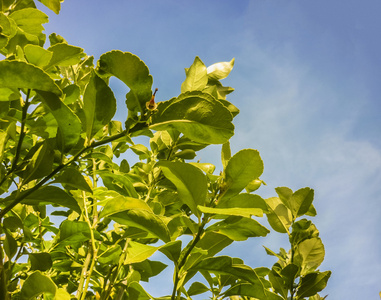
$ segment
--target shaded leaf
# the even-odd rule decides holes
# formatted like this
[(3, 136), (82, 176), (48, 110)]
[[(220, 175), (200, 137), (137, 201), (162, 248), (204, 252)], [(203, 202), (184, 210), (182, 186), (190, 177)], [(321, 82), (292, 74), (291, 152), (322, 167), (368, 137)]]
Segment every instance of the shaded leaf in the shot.
[(236, 285), (235, 285), (229, 289), (223, 294), (226, 296), (243, 296), (252, 297), (259, 300), (283, 300), (285, 299), (276, 294), (269, 291), (265, 291), (262, 287), (258, 285), (254, 285), (246, 283), (240, 283)]
[(74, 168), (65, 168), (65, 170), (59, 175), (58, 175), (54, 181), (54, 183), (58, 183), (63, 184), (66, 188), (71, 189), (77, 189), (85, 191), (92, 193), (92, 190), (82, 174), (80, 173), (78, 169)]
[(62, 149), (64, 152), (68, 151), (75, 146), (78, 142), (80, 138), (82, 127), (80, 120), (68, 106), (64, 104), (58, 96), (50, 92), (38, 91), (39, 96), (40, 95), (43, 102), (49, 109), (55, 118), (57, 122), (61, 139)]
[(16, 255), (18, 249), (16, 240), (15, 240), (10, 231), (5, 228), (3, 230), (5, 231), (4, 250), (5, 254), (7, 255), (9, 259), (12, 259), (14, 255)]
[(206, 177), (200, 169), (192, 165), (180, 162), (160, 161), (155, 165), (161, 168), (164, 174), (176, 187), (180, 198), (183, 203), (187, 205), (196, 216), (200, 217), (200, 213), (197, 208), (197, 205), (203, 205), (206, 199), (207, 191), (207, 182)]
[(170, 260), (174, 261), (178, 261), (181, 251), (181, 247), (182, 243), (180, 240), (176, 240), (165, 244), (159, 248), (159, 251), (166, 255)]
[(97, 132), (110, 122), (116, 111), (116, 100), (112, 91), (108, 85), (93, 71), (90, 78), (85, 90), (83, 98), (84, 111), (86, 118), (86, 135), (89, 142)]
[(56, 293), (57, 288), (52, 279), (44, 275), (40, 271), (36, 271), (27, 277), (22, 287), (20, 296), (21, 300), (28, 300), (35, 299), (35, 297), (44, 293), (48, 293), (53, 295), (57, 294)]
[(293, 193), (289, 188), (283, 187), (279, 187), (275, 189), (283, 203), (290, 209), (294, 217), (295, 218), (301, 216), (305, 214), (309, 211), (311, 205), (314, 197), (314, 190), (307, 187), (300, 189)]
[(307, 274), (306, 276), (302, 277), (300, 285), (297, 291), (297, 295), (301, 298), (304, 297), (313, 296), (325, 288), (327, 284), (327, 282), (331, 274), (331, 271), (328, 271), (324, 272), (319, 272)]
[(31, 270), (37, 270), (44, 271), (49, 270), (52, 266), (52, 259), (50, 254), (45, 252), (41, 252), (37, 253), (30, 253), (28, 254), (29, 258), (29, 262), (31, 267)]
[(203, 284), (199, 282), (193, 282), (189, 288), (187, 292), (189, 296), (191, 296), (201, 294), (206, 292), (210, 289)]
[(298, 244), (295, 251), (294, 259), (294, 263), (300, 267), (301, 267), (301, 274), (304, 275), (311, 271), (312, 271), (319, 267), (322, 262), (323, 262), (325, 254), (324, 246), (320, 238), (315, 237), (315, 238), (306, 239)]
[(89, 226), (86, 222), (82, 221), (74, 221), (66, 220), (61, 223), (60, 228), (60, 245), (69, 245), (71, 244), (80, 242), (81, 243), (86, 241), (90, 239), (90, 230)]

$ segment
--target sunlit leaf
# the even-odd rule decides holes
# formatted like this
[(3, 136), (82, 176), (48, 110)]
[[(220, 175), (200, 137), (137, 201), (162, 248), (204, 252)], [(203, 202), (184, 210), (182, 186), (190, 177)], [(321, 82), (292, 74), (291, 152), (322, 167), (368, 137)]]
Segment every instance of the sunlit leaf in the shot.
[(28, 62), (41, 68), (47, 65), (51, 59), (53, 55), (53, 53), (37, 45), (35, 45), (29, 44), (24, 47), (24, 50), (25, 56), (28, 61)]
[(223, 191), (223, 198), (228, 198), (238, 194), (240, 192), (253, 180), (257, 178), (262, 174), (263, 170), (263, 162), (257, 150), (249, 149), (245, 149), (238, 152), (231, 157), (227, 164), (225, 171), (225, 185)]
[(177, 241), (170, 242), (165, 244), (159, 248), (159, 251), (166, 255), (169, 259), (173, 261), (177, 261), (178, 260), (180, 255), (182, 242), (179, 240), (175, 240)]
[(89, 226), (86, 222), (82, 221), (74, 221), (66, 220), (61, 223), (60, 228), (60, 245), (69, 245), (75, 243), (81, 243), (86, 241), (90, 239), (90, 230)]
[(57, 43), (47, 49), (49, 51), (53, 53), (51, 60), (48, 62), (50, 63), (43, 68), (47, 70), (55, 66), (69, 66), (74, 65), (80, 62), (81, 58), (83, 58), (85, 55), (82, 48), (70, 45), (66, 43)]
[(189, 91), (202, 90), (206, 87), (207, 81), (208, 83), (207, 69), (203, 62), (201, 61), (199, 57), (196, 57), (193, 63), (190, 68), (186, 70), (186, 78), (184, 82), (182, 83), (181, 88), (181, 92), (183, 93)]
[(253, 215), (260, 217), (262, 217), (263, 213), (262, 209), (256, 208), (241, 208), (237, 207), (229, 208), (214, 208), (202, 206), (198, 206), (198, 209), (203, 213), (211, 214), (215, 215), (219, 215), (240, 216), (248, 218), (249, 218)]
[(123, 195), (118, 195), (120, 196), (115, 197), (107, 202), (104, 208), (101, 212), (99, 216), (101, 218), (103, 218), (111, 215), (117, 213), (133, 209), (138, 209), (145, 210), (149, 212), (152, 212), (151, 208), (142, 200), (136, 198), (121, 196)]
[(193, 282), (189, 288), (187, 292), (189, 296), (191, 296), (201, 294), (206, 292), (210, 289), (203, 284), (199, 282)]
[(0, 62), (0, 87), (32, 89), (53, 93), (57, 95), (62, 95), (62, 92), (51, 77), (41, 69), (31, 64), (25, 62), (19, 61), (8, 61), (4, 60)]
[(132, 241), (129, 241), (128, 244), (127, 253), (127, 257), (125, 263), (126, 264), (136, 263), (141, 262), (153, 255), (157, 250), (159, 248), (153, 246), (147, 245)]
[(153, 115), (150, 129), (157, 130), (165, 130), (173, 128), (181, 132), (187, 137), (197, 142), (211, 144), (217, 144), (224, 143), (230, 139), (234, 132), (234, 126), (232, 123), (232, 116), (228, 109), (208, 94), (196, 91), (182, 94), (177, 98), (168, 101), (158, 105), (158, 111)]
[(37, 0), (42, 3), (47, 7), (57, 14), (59, 14), (60, 10), (61, 7), (60, 2), (63, 2), (63, 0)]
[(152, 92), (152, 77), (149, 73), (148, 68), (140, 58), (130, 53), (115, 50), (106, 53), (101, 56), (98, 62), (98, 70), (101, 75), (106, 77), (115, 76), (126, 84), (130, 89), (129, 94), (128, 92), (126, 103), (129, 111), (140, 112), (144, 111), (146, 102), (150, 100)]
[(304, 275), (311, 271), (316, 270), (324, 260), (325, 253), (324, 246), (320, 238), (315, 237), (313, 238), (307, 239), (299, 243), (296, 248), (294, 258), (294, 263), (300, 267), (301, 267), (301, 274)]
[(303, 215), (307, 213), (310, 209), (314, 196), (314, 190), (307, 187), (300, 189), (293, 193), (289, 188), (285, 187), (279, 187), (275, 189), (283, 203), (290, 209), (294, 217), (295, 218)]

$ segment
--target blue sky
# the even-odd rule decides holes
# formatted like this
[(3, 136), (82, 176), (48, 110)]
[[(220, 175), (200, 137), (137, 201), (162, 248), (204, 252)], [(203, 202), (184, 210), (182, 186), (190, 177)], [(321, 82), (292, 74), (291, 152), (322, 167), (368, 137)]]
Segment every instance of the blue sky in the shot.
[[(326, 250), (326, 258), (320, 270), (332, 270), (333, 274), (323, 295), (329, 294), (328, 299), (379, 299), (378, 293), (381, 289), (381, 207), (380, 203), (381, 181), (381, 17), (381, 2), (377, 0), (318, 1), (242, 0), (179, 1), (173, 0), (115, 1), (64, 1), (59, 17), (48, 12), (50, 23), (45, 26), (47, 33), (56, 32), (66, 38), (69, 43), (84, 48), (86, 53), (97, 58), (103, 53), (115, 49), (131, 52), (137, 55), (147, 64), (154, 79), (154, 86), (159, 88), (157, 100), (166, 100), (180, 93), (180, 86), (185, 77), (184, 68), (189, 67), (197, 54), (207, 65), (235, 57), (236, 62), (232, 73), (223, 83), (236, 89), (229, 99), (242, 111), (235, 119), (236, 132), (231, 141), (233, 152), (246, 148), (258, 149), (264, 161), (265, 171), (262, 178), (268, 185), (257, 192), (264, 197), (274, 196), (276, 186), (288, 186), (294, 190), (307, 186), (315, 189), (315, 205), (319, 215), (313, 220), (320, 231)], [(276, 251), (280, 247), (288, 247), (287, 241), (278, 235), (270, 234), (266, 239), (257, 239), (232, 246), (226, 254), (243, 257), (249, 266), (270, 266), (276, 261), (265, 255), (262, 244)], [(199, 155), (199, 159), (220, 165), (215, 155), (221, 148), (214, 146)], [(168, 294), (163, 279), (147, 286), (154, 296)], [(119, 117), (123, 120), (125, 87), (115, 82), (121, 113)], [(169, 269), (166, 281), (170, 284), (171, 274)]]

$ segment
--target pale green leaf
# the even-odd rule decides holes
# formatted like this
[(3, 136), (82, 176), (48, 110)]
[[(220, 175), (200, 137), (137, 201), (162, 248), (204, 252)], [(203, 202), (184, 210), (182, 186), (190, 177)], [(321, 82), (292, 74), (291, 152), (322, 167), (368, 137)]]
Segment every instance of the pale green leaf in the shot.
[(129, 241), (128, 244), (127, 253), (127, 257), (124, 263), (127, 264), (142, 262), (143, 261), (151, 256), (157, 251), (158, 247), (151, 246), (149, 245), (143, 244), (133, 241)]
[(210, 144), (218, 144), (227, 142), (231, 138), (234, 133), (234, 126), (232, 123), (232, 116), (228, 109), (208, 94), (195, 91), (182, 94), (177, 98), (164, 102), (158, 105), (158, 111), (153, 115), (150, 129), (157, 130), (165, 130), (173, 128), (181, 132), (187, 137), (196, 142)]
[(292, 194), (292, 190), (286, 187), (279, 187), (275, 189), (277, 193), (282, 201), (291, 211), (295, 219), (296, 218), (305, 214), (309, 211), (313, 201), (314, 195), (314, 190), (307, 187), (300, 189), (293, 193)]
[(166, 178), (168, 178), (176, 187), (180, 198), (183, 203), (187, 205), (196, 216), (200, 217), (200, 213), (197, 208), (197, 205), (202, 205), (205, 203), (207, 192), (207, 182), (206, 177), (200, 169), (192, 165), (180, 162), (160, 161), (155, 165), (161, 168)]
[(249, 218), (254, 215), (255, 216), (262, 217), (263, 213), (262, 209), (258, 208), (241, 208), (237, 207), (227, 208), (216, 208), (201, 206), (199, 204), (198, 208), (202, 213), (211, 214), (213, 215), (240, 216), (247, 218)]
[(283, 300), (285, 299), (276, 294), (264, 289), (263, 285), (258, 285), (260, 284), (255, 285), (247, 283), (240, 283), (238, 284), (233, 286), (224, 293), (225, 296), (233, 296), (231, 299), (235, 296), (238, 296), (243, 297), (241, 296), (252, 297), (253, 299), (266, 300)]
[(59, 14), (61, 6), (60, 2), (63, 2), (63, 0), (37, 0), (40, 2), (57, 14)]
[(104, 81), (104, 80), (97, 76), (94, 70), (91, 74), (88, 85), (86, 87), (83, 98), (83, 108), (86, 118), (86, 135), (89, 142), (97, 132), (110, 122), (116, 111), (116, 100), (113, 93), (111, 89)]
[(60, 237), (59, 241), (61, 246), (64, 245), (69, 245), (75, 243), (81, 243), (86, 241), (90, 239), (90, 230), (89, 226), (86, 222), (82, 221), (74, 221), (66, 220), (61, 223), (60, 228)]
[(207, 68), (207, 73), (209, 78), (215, 80), (221, 80), (227, 77), (230, 73), (233, 68), (235, 59), (234, 58), (229, 62), (222, 62), (216, 63), (212, 65)]
[(262, 211), (267, 212), (267, 206), (265, 200), (258, 195), (245, 193), (241, 193), (225, 201), (219, 201), (216, 208), (239, 208), (246, 209), (244, 208), (251, 209), (259, 209)]
[(208, 83), (207, 69), (203, 62), (201, 61), (199, 57), (196, 57), (193, 63), (190, 68), (186, 70), (186, 78), (184, 82), (182, 83), (181, 88), (181, 92), (183, 93), (189, 91), (202, 90), (206, 87), (207, 81)]
[(42, 68), (43, 67), (47, 65), (51, 59), (53, 55), (52, 51), (47, 50), (40, 46), (36, 45), (29, 44), (24, 47), (24, 52), (25, 56), (29, 63), (37, 66)]

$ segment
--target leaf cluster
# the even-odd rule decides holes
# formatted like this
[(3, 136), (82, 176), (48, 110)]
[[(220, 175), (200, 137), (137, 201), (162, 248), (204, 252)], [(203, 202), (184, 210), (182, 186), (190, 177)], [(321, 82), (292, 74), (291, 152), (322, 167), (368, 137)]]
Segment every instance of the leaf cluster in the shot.
[[(232, 155), (229, 141), (234, 133), (233, 118), (240, 112), (226, 97), (234, 90), (220, 83), (233, 69), (234, 61), (215, 63), (207, 68), (198, 56), (186, 71), (180, 95), (157, 103), (152, 88), (153, 80), (145, 63), (134, 54), (115, 50), (103, 54), (97, 62), (80, 47), (69, 45), (63, 37), (52, 33), (48, 38), (48, 45), (42, 28), (49, 18), (30, 0), (14, 1), (6, 0), (0, 4), (0, 53), (5, 57), (0, 62), (0, 200), (0, 299), (155, 299), (140, 284), (158, 275), (168, 266), (162, 262), (153, 260), (154, 254), (160, 252), (167, 257), (173, 270), (173, 287), (168, 289), (168, 294), (156, 299), (190, 299), (195, 295), (206, 293), (213, 299), (320, 299), (317, 294), (325, 287), (330, 273), (316, 270), (324, 259), (324, 248), (315, 225), (306, 219), (297, 219), (304, 215), (314, 216), (313, 190), (306, 188), (293, 192), (287, 188), (276, 188), (278, 197), (265, 199), (254, 193), (262, 184), (263, 162), (257, 150), (244, 149)], [(267, 253), (280, 259), (271, 270), (265, 267), (253, 268), (244, 264), (242, 259), (217, 254), (233, 243), (267, 235), (270, 231), (258, 221), (265, 214), (274, 231), (288, 234), (291, 246), (289, 253), (282, 249), (278, 254), (266, 248)], [(128, 114), (123, 122), (114, 119), (118, 102), (108, 82), (113, 75), (130, 89), (124, 98)], [(216, 175), (214, 164), (196, 161), (197, 152), (212, 144), (220, 144), (223, 170)], [(58, 14), (62, 0), (41, 0), (40, 2)], [(137, 136), (146, 137), (146, 144), (135, 143)], [(134, 155), (135, 159), (125, 160), (125, 153)], [(194, 280), (196, 274), (201, 274), (203, 282)]]

